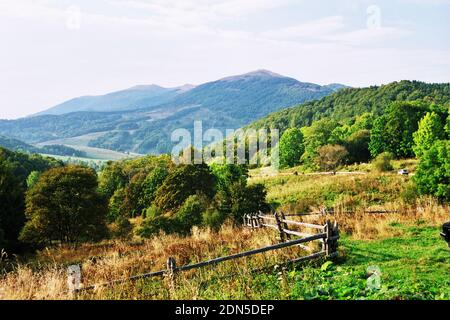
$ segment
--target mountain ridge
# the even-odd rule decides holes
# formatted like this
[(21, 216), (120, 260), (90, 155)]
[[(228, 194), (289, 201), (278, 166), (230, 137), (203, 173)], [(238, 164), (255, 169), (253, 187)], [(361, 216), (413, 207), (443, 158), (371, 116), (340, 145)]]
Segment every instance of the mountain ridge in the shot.
[[(51, 115), (42, 114), (15, 120), (0, 120), (0, 133), (33, 144), (89, 135), (88, 146), (124, 152), (145, 153), (161, 153), (170, 152), (172, 144), (170, 140), (171, 132), (179, 128), (185, 128), (191, 131), (194, 120), (202, 120), (205, 130), (213, 127), (220, 130), (229, 129), (237, 129), (272, 112), (308, 101), (319, 99), (345, 87), (344, 85), (324, 86), (300, 81), (265, 70), (258, 70), (246, 74), (222, 78), (196, 86), (189, 85), (176, 88), (180, 91), (169, 92), (159, 87), (140, 86), (106, 95), (106, 102), (110, 98), (126, 99), (129, 93), (155, 91), (146, 97), (140, 96), (127, 105), (127, 110), (102, 111), (79, 110), (58, 115)], [(156, 93), (161, 93), (164, 98), (162, 102)]]

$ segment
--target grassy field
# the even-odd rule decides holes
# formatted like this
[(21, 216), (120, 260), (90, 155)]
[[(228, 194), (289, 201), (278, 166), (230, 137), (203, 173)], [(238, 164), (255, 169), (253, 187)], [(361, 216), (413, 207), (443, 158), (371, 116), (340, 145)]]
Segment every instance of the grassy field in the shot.
[[(4, 257), (2, 264), (10, 271), (0, 276), (0, 299), (450, 299), (450, 250), (439, 235), (439, 228), (443, 222), (450, 220), (449, 207), (441, 205), (431, 198), (415, 198), (408, 194), (409, 178), (392, 173), (380, 174), (368, 171), (366, 175), (305, 175), (282, 172), (279, 176), (265, 177), (252, 172), (251, 183), (262, 182), (267, 186), (269, 200), (287, 212), (310, 211), (324, 204), (336, 209), (333, 215), (315, 215), (296, 218), (303, 221), (321, 223), (327, 219), (338, 220), (341, 232), (339, 257), (332, 261), (319, 260), (289, 268), (279, 267), (282, 262), (306, 254), (304, 250), (296, 247), (231, 261), (183, 273), (177, 277), (175, 289), (171, 288), (166, 279), (158, 278), (125, 283), (113, 286), (100, 287), (92, 291), (73, 296), (67, 293), (66, 266), (76, 263), (82, 264), (84, 285), (91, 285), (124, 278), (141, 273), (165, 269), (166, 260), (170, 256), (175, 258), (178, 265), (184, 265), (267, 245), (277, 243), (276, 232), (268, 229), (253, 231), (226, 225), (218, 232), (195, 228), (192, 235), (186, 238), (173, 235), (163, 235), (150, 239), (109, 240), (98, 244), (84, 244), (76, 248), (64, 246), (45, 249), (32, 256), (20, 260)], [(379, 286), (369, 286), (371, 270), (380, 270)], [(369, 214), (364, 212), (367, 208), (398, 211), (385, 214)], [(132, 221), (139, 226), (140, 219)]]

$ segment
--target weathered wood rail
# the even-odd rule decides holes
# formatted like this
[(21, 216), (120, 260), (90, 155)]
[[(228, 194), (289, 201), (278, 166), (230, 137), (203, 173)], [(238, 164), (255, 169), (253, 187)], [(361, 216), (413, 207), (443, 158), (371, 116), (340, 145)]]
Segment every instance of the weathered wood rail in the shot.
[[(279, 241), (284, 242), (290, 239), (294, 236), (299, 237), (304, 239), (308, 239), (314, 235), (314, 233), (294, 230), (288, 226), (293, 226), (300, 228), (314, 229), (324, 236), (314, 240), (319, 240), (322, 242), (322, 252), (328, 257), (337, 255), (338, 242), (339, 236), (339, 229), (336, 220), (333, 224), (330, 220), (326, 221), (325, 225), (321, 225), (296, 221), (286, 219), (286, 216), (282, 213), (275, 212), (273, 216), (269, 215), (265, 215), (260, 212), (253, 214), (248, 214), (244, 216), (244, 226), (254, 229), (263, 228), (271, 228), (277, 230), (279, 235)], [(311, 250), (311, 249), (300, 244), (298, 245), (306, 250)], [(314, 241), (312, 240), (306, 241), (307, 242)], [(274, 221), (274, 224), (269, 223)]]
[[(76, 293), (95, 289), (102, 286), (109, 286), (123, 283), (125, 282), (154, 277), (161, 277), (166, 276), (170, 281), (171, 287), (174, 287), (174, 278), (176, 273), (212, 265), (227, 261), (241, 258), (294, 246), (310, 251), (310, 248), (304, 245), (304, 244), (319, 240), (322, 244), (322, 249), (318, 252), (296, 258), (284, 263), (285, 264), (291, 264), (323, 257), (331, 258), (337, 256), (337, 242), (339, 235), (337, 223), (332, 224), (328, 221), (324, 226), (287, 220), (282, 214), (275, 213), (274, 216), (259, 214), (246, 215), (244, 218), (244, 225), (253, 229), (265, 227), (273, 228), (279, 231), (280, 239), (279, 243), (226, 256), (216, 258), (192, 264), (181, 266), (177, 266), (174, 258), (170, 256), (167, 260), (167, 269), (138, 275), (127, 278), (115, 280), (99, 284), (81, 287), (81, 273), (78, 277), (78, 281), (74, 281), (73, 274), (69, 274), (69, 282), (70, 292)], [(311, 228), (318, 230), (316, 234), (299, 232), (288, 229), (289, 225)], [(276, 224), (271, 224), (266, 222), (267, 220), (276, 222)], [(296, 236), (300, 238), (291, 239), (291, 236)], [(75, 266), (80, 270), (79, 266)]]

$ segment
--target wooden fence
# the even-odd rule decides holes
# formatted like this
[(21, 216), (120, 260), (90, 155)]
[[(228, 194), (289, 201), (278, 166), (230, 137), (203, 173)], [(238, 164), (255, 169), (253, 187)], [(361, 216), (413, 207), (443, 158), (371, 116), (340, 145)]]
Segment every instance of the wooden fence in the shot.
[[(333, 257), (337, 255), (339, 232), (338, 225), (335, 220), (333, 224), (330, 220), (326, 221), (325, 225), (321, 225), (295, 221), (291, 220), (287, 220), (283, 212), (276, 212), (272, 215), (265, 215), (260, 212), (256, 214), (248, 214), (244, 216), (244, 226), (254, 229), (263, 228), (272, 228), (278, 232), (280, 242), (290, 241), (294, 237), (298, 237), (306, 239), (318, 234), (323, 236), (317, 239), (311, 240), (309, 241), (319, 240), (322, 244), (322, 250), (319, 252), (328, 257)], [(303, 228), (315, 230), (316, 233), (293, 230), (292, 226), (298, 229)], [(297, 245), (306, 250), (310, 251), (312, 249), (302, 244)]]
[[(171, 287), (174, 287), (174, 278), (176, 273), (181, 272), (216, 264), (227, 261), (237, 259), (284, 248), (296, 246), (306, 250), (311, 251), (305, 244), (315, 241), (320, 241), (322, 244), (320, 252), (313, 252), (308, 255), (295, 258), (283, 264), (291, 264), (323, 257), (331, 258), (337, 256), (337, 242), (339, 238), (339, 233), (337, 223), (332, 224), (329, 220), (325, 225), (318, 225), (286, 220), (283, 214), (276, 213), (272, 216), (259, 213), (244, 216), (244, 225), (253, 229), (266, 227), (278, 230), (279, 234), (279, 243), (222, 257), (218, 257), (213, 259), (193, 264), (181, 266), (177, 266), (175, 259), (172, 257), (167, 258), (167, 269), (138, 275), (132, 277), (110, 281), (110, 282), (81, 287), (81, 274), (74, 276), (73, 269), (81, 271), (78, 265), (69, 267), (69, 281), (70, 292), (75, 293), (95, 289), (101, 286), (108, 286), (141, 279), (166, 276), (170, 281)], [(318, 232), (310, 233), (299, 232), (288, 228), (289, 225), (294, 225), (298, 227), (303, 227), (316, 230)], [(269, 223), (274, 221), (274, 224)]]

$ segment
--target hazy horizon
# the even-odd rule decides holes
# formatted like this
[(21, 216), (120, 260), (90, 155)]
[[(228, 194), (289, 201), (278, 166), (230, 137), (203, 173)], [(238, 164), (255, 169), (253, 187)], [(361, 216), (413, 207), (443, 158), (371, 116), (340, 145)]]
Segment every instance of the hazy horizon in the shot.
[(320, 84), (340, 83), (354, 87), (361, 87), (384, 84), (401, 80), (415, 80), (427, 82), (450, 82), (450, 0), (320, 1), (309, 3), (304, 1), (230, 0), (190, 0), (184, 1), (164, 0), (82, 0), (74, 1), (36, 0), (5, 0), (0, 3), (0, 39), (8, 49), (0, 51), (0, 96), (2, 100), (0, 119), (14, 119), (39, 112), (70, 99), (87, 95), (99, 95), (140, 85), (156, 84), (165, 87), (177, 87), (187, 83), (197, 85), (225, 77), (264, 69), (302, 81)]

